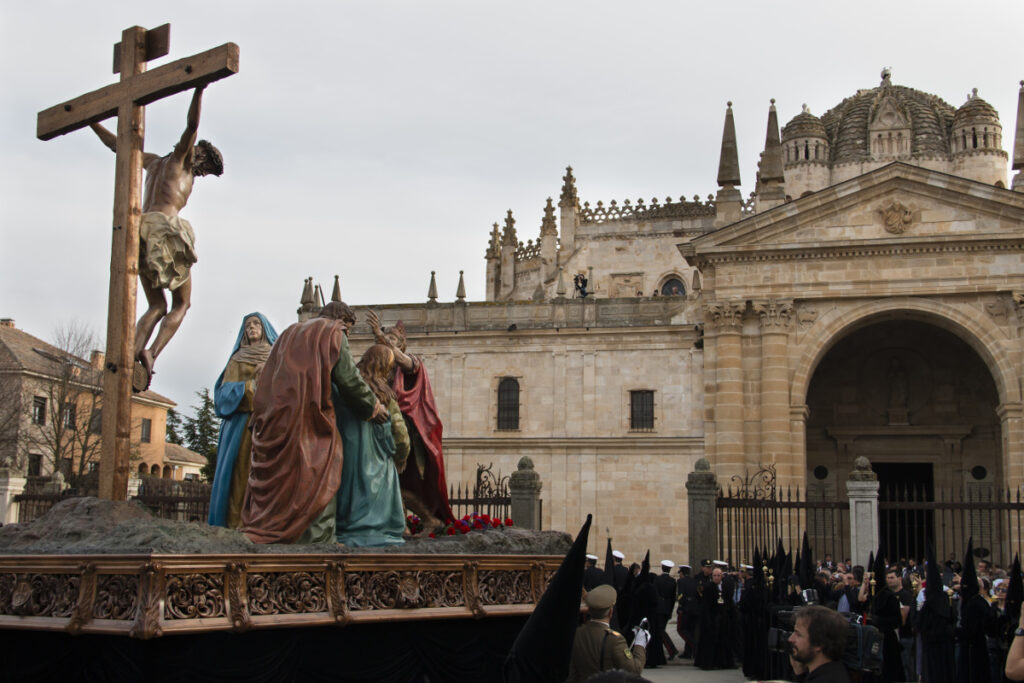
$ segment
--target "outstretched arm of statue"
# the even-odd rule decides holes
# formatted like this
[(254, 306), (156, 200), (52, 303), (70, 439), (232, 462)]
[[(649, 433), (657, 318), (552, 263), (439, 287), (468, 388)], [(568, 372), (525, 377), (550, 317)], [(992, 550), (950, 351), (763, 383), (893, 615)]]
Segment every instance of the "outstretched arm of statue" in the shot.
[[(89, 126), (96, 134), (104, 145), (108, 147), (113, 152), (117, 153), (117, 140), (116, 135), (98, 123), (90, 123)], [(143, 165), (146, 166), (152, 161), (159, 158), (156, 154), (143, 153)]]
[(180, 161), (185, 159), (192, 154), (197, 137), (200, 115), (202, 93), (206, 85), (196, 86), (187, 116), (186, 128), (174, 150), (173, 155)]
[(368, 310), (366, 314), (367, 322), (374, 336), (375, 342), (381, 344), (386, 344), (387, 341), (383, 333), (379, 318), (373, 310)]

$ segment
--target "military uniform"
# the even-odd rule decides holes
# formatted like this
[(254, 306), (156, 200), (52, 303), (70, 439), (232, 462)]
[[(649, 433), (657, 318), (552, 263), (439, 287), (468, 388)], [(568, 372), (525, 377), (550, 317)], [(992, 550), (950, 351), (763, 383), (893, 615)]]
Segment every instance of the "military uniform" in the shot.
[(618, 670), (638, 674), (642, 673), (646, 660), (646, 648), (639, 646), (630, 648), (621, 634), (611, 629), (609, 625), (601, 621), (590, 620), (577, 629), (575, 636), (567, 683), (580, 683), (599, 671)]

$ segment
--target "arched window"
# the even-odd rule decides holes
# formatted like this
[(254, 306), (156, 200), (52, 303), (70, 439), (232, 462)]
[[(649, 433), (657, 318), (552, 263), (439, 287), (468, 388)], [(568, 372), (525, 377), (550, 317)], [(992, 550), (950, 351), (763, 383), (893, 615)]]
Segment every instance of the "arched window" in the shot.
[(169, 465), (165, 465), (163, 468), (162, 478), (166, 479), (170, 479), (172, 476), (172, 470)]
[(151, 465), (150, 474), (153, 476), (159, 476), (160, 474), (160, 466), (156, 464)]
[(497, 430), (519, 430), (519, 384), (517, 379), (513, 377), (503, 377), (498, 386), (498, 397)]
[(686, 294), (686, 289), (683, 283), (679, 278), (673, 277), (666, 281), (661, 288), (660, 293), (665, 296), (682, 296)]
[(138, 468), (138, 473), (141, 475), (145, 475), (148, 473), (148, 469), (146, 464), (141, 462)]

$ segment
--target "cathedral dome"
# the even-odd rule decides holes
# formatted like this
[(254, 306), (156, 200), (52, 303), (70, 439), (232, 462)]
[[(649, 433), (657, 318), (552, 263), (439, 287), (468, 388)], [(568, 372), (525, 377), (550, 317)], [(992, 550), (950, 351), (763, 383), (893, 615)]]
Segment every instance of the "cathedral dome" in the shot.
[(783, 142), (799, 138), (827, 138), (825, 127), (820, 119), (812, 114), (805, 103), (802, 112), (789, 121), (783, 128), (781, 138)]
[(906, 155), (912, 158), (943, 156), (947, 158), (950, 153), (950, 137), (955, 109), (937, 96), (903, 86), (891, 85), (891, 74), (886, 70), (881, 84), (877, 88), (860, 90), (831, 109), (821, 117), (830, 143), (833, 163), (841, 163), (867, 161), (878, 156), (871, 146), (872, 135), (881, 130), (906, 130), (909, 145)]
[(964, 104), (955, 113), (953, 123), (954, 128), (964, 125), (986, 123), (1000, 125), (998, 114), (994, 107), (978, 96), (976, 87)]

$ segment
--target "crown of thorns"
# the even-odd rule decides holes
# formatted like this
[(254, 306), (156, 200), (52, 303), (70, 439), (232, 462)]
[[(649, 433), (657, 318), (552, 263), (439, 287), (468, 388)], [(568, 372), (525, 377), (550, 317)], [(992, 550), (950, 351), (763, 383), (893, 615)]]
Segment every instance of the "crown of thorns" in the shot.
[(222, 175), (224, 168), (223, 157), (221, 153), (213, 144), (206, 140), (199, 140), (195, 147), (203, 153), (204, 159), (204, 166), (208, 173), (214, 175), (218, 176)]

